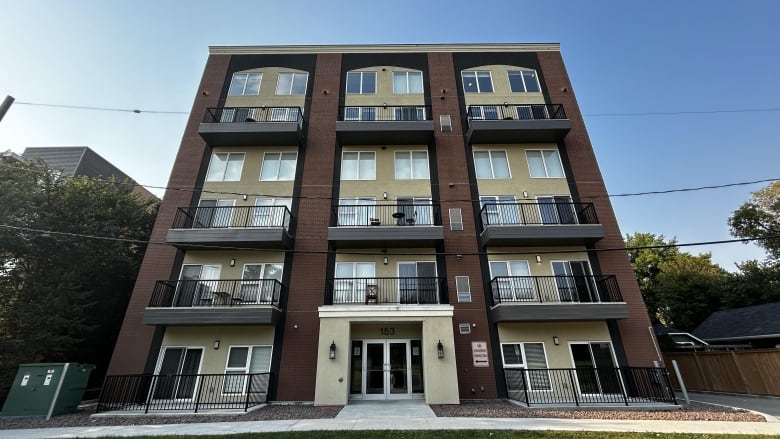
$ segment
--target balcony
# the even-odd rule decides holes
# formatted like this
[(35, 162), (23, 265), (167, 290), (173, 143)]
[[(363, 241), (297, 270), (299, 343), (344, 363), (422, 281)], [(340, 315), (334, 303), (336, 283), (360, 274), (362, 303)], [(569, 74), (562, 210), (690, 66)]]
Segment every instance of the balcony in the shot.
[(292, 239), (289, 232), (290, 224), (294, 219), (286, 206), (230, 206), (226, 207), (178, 207), (171, 229), (167, 233), (166, 242), (184, 249), (200, 245), (226, 245), (265, 249), (285, 249), (290, 247)]
[(426, 247), (433, 247), (444, 240), (444, 232), (441, 224), (440, 205), (429, 203), (362, 204), (340, 205), (332, 208), (337, 226), (328, 228), (328, 240), (337, 248), (361, 248)]
[(279, 320), (281, 312), (278, 307), (284, 287), (277, 279), (245, 279), (233, 280), (223, 279), (215, 280), (201, 279), (199, 280), (168, 280), (156, 282), (152, 297), (143, 317), (144, 324), (155, 325), (237, 325), (268, 324), (275, 325)]
[(303, 129), (303, 115), (300, 107), (226, 107), (208, 108), (198, 131), (200, 135), (210, 146), (263, 146), (268, 145), (279, 146), (292, 145), (296, 146), (301, 144), (304, 138)]
[(444, 278), (434, 277), (373, 277), (371, 278), (333, 278), (327, 280), (325, 305), (334, 305), (357, 304), (363, 305), (380, 304), (415, 305), (434, 305), (447, 302), (441, 298), (446, 291)]
[(266, 402), (270, 373), (228, 374), (191, 374), (161, 375), (142, 374), (134, 375), (110, 375), (105, 378), (96, 409), (97, 413), (113, 411), (149, 413), (163, 411), (176, 411), (196, 413), (200, 410), (241, 410), (246, 412), (250, 408)]
[(480, 105), (472, 105), (468, 107), (468, 120), (467, 141), (472, 144), (521, 143), (556, 143), (562, 140), (571, 128), (571, 122), (567, 117), (561, 104), (522, 104), (505, 102), (504, 104)]
[(340, 106), (336, 130), (338, 140), (341, 145), (364, 145), (373, 144), (410, 145), (428, 145), (433, 138), (434, 124), (430, 106), (395, 106), (383, 105), (381, 106)]
[(492, 315), (497, 322), (547, 321), (552, 320), (557, 321), (621, 319), (628, 317), (628, 308), (623, 299), (615, 276), (593, 275), (582, 275), (578, 276), (497, 276), (490, 281), (493, 303), (491, 310)]
[(509, 398), (528, 405), (575, 406), (634, 405), (677, 404), (676, 398), (666, 368), (614, 367), (578, 367), (567, 369), (538, 369), (504, 368), (504, 374)]
[(481, 212), (483, 228), (480, 238), (482, 246), (513, 246), (589, 244), (604, 238), (604, 231), (598, 220), (593, 203), (585, 203), (557, 201), (553, 202), (494, 202), (484, 203)]

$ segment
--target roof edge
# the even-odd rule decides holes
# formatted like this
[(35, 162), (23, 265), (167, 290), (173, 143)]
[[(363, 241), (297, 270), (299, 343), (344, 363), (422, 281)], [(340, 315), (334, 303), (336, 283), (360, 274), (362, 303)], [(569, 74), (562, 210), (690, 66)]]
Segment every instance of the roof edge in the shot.
[(740, 340), (760, 339), (773, 338), (780, 338), (780, 334), (767, 334), (765, 335), (756, 335), (750, 336), (752, 335), (729, 337), (705, 338), (698, 336), (705, 340), (712, 341), (717, 341)]
[(209, 53), (216, 55), (271, 54), (302, 54), (325, 53), (408, 53), (431, 52), (523, 52), (560, 51), (560, 43), (499, 43), (467, 44), (358, 44), (336, 45), (257, 45), (235, 46), (209, 46)]

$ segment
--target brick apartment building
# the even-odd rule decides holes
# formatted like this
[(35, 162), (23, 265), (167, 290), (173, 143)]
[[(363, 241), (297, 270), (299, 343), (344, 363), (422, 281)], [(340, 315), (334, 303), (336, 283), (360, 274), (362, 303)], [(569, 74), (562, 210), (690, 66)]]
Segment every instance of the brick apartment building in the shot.
[(135, 399), (189, 401), (215, 405), (217, 400), (313, 401), (316, 405), (343, 405), (354, 399), (424, 398), (427, 403), (457, 403), (463, 399), (509, 397), (530, 403), (535, 397), (563, 403), (620, 394), (621, 402), (640, 395), (659, 382), (652, 367), (659, 358), (640, 292), (625, 251), (598, 251), (625, 246), (557, 44), (459, 44), (451, 45), (212, 46), (151, 239), (169, 244), (148, 247), (115, 350), (102, 400), (118, 400), (119, 375), (152, 374)]

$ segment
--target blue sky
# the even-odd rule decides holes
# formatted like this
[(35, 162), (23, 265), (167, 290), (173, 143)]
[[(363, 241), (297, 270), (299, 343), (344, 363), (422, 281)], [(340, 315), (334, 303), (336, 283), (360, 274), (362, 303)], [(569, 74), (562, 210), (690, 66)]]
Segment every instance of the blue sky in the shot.
[[(559, 42), (609, 192), (613, 194), (700, 186), (780, 177), (780, 149), (776, 135), (780, 111), (682, 115), (598, 116), (607, 113), (636, 113), (780, 108), (780, 87), (776, 78), (780, 63), (776, 45), (780, 39), (780, 2), (774, 1), (525, 1), (306, 1), (205, 2), (201, 1), (5, 1), (0, 16), (0, 98), (7, 94), (23, 102), (166, 111), (190, 111), (210, 45), (420, 43)], [(186, 115), (145, 114), (61, 109), (15, 104), (0, 124), (0, 150), (22, 151), (27, 146), (88, 145), (143, 184), (165, 186), (184, 128)], [(612, 199), (623, 234), (639, 231), (675, 236), (680, 243), (729, 239), (727, 216), (764, 184), (716, 190)], [(735, 261), (764, 257), (764, 252), (752, 245), (731, 244), (687, 249), (693, 253), (712, 251), (714, 261), (733, 271)]]

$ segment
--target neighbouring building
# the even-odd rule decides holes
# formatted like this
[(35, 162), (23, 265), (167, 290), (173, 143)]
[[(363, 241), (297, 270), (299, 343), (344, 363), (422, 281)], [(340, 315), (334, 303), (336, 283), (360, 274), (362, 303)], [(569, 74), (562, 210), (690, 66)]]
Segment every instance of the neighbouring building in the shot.
[(465, 399), (513, 398), (530, 403), (581, 403), (649, 397), (662, 401), (672, 400), (660, 369), (651, 369), (660, 359), (649, 320), (625, 250), (624, 244), (557, 44), (218, 46), (211, 49), (151, 239), (169, 244), (148, 247), (113, 356), (99, 410), (110, 410), (118, 402), (185, 404), (216, 407), (262, 401), (299, 401), (341, 406), (354, 399), (424, 398), (427, 403), (453, 404)]

